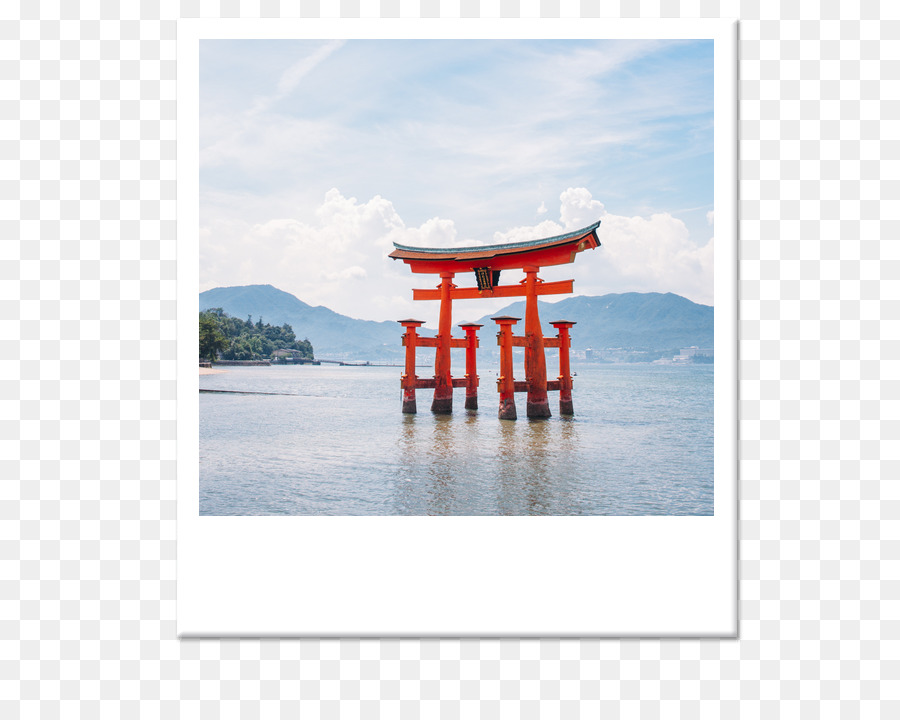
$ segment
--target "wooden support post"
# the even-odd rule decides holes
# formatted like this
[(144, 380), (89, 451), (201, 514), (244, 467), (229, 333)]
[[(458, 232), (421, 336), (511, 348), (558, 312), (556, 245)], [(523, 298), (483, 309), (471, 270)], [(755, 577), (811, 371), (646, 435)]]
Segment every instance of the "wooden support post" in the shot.
[(571, 339), (569, 333), (571, 327), (576, 323), (572, 321), (561, 320), (550, 322), (558, 332), (559, 354), (559, 406), (561, 415), (574, 415), (572, 396), (572, 388), (573, 384), (570, 369), (570, 351)]
[(416, 414), (417, 410), (416, 403), (416, 363), (417, 329), (425, 322), (412, 319), (408, 319), (399, 321), (406, 330), (403, 336), (402, 344), (406, 347), (405, 364), (405, 371), (401, 378), (401, 386), (403, 395), (402, 404), (402, 412), (408, 414)]
[(441, 272), (441, 299), (438, 334), (438, 341), (435, 357), (435, 387), (433, 401), (431, 409), (433, 413), (448, 414), (452, 412), (453, 388), (451, 374), (451, 339), (452, 303), (451, 292), (454, 287), (452, 280), (454, 276), (454, 272)]
[(497, 382), (498, 391), (500, 395), (499, 418), (515, 420), (517, 416), (515, 401), (515, 382), (513, 374), (513, 362), (512, 351), (513, 347), (512, 326), (521, 319), (504, 315), (492, 318), (500, 328), (497, 336), (500, 349), (500, 375)]
[(538, 266), (525, 266), (526, 309), (525, 316), (525, 371), (528, 388), (526, 406), (526, 415), (530, 418), (545, 418), (551, 415), (547, 393), (546, 364), (542, 332), (538, 310), (537, 291), (536, 287), (539, 281), (537, 278)]
[(477, 330), (484, 326), (477, 323), (463, 323), (459, 325), (466, 332), (466, 390), (465, 409), (470, 410), (478, 410), (478, 404), (477, 390), (479, 383), (479, 379), (477, 374), (476, 357), (476, 349), (479, 345), (477, 334)]

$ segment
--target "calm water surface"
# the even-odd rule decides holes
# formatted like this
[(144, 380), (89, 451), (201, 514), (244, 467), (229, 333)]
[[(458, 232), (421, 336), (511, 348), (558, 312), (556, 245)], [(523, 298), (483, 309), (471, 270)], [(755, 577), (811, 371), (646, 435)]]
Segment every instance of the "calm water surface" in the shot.
[(288, 393), (283, 395), (243, 395), (200, 393), (200, 511), (202, 515), (711, 515), (713, 511), (713, 369), (711, 365), (679, 366), (577, 364), (574, 396), (575, 418), (558, 417), (558, 393), (550, 393), (552, 419), (525, 420), (525, 393), (517, 394), (518, 421), (498, 420), (494, 369), (481, 371), (480, 412), (463, 410), (464, 389), (456, 389), (452, 416), (435, 416), (430, 412), (431, 390), (417, 391), (419, 415), (401, 414), (400, 368), (317, 366), (229, 367), (226, 373), (199, 377), (201, 389)]

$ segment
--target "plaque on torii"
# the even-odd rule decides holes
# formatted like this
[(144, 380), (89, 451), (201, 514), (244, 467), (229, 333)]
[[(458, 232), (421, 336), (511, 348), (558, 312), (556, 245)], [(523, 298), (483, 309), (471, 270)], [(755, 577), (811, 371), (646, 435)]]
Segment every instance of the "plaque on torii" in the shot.
[[(521, 319), (505, 316), (492, 318), (498, 326), (497, 338), (501, 357), (498, 390), (500, 397), (499, 417), (504, 420), (517, 418), (514, 396), (515, 392), (527, 392), (526, 413), (529, 418), (550, 417), (548, 391), (560, 391), (560, 414), (573, 415), (569, 365), (570, 329), (575, 323), (563, 320), (552, 322), (559, 332), (555, 338), (543, 338), (538, 311), (537, 296), (572, 293), (574, 280), (545, 282), (536, 276), (541, 267), (571, 263), (579, 252), (601, 246), (597, 236), (599, 221), (591, 226), (558, 236), (517, 243), (454, 248), (418, 248), (396, 244), (389, 257), (404, 261), (414, 273), (440, 275), (441, 281), (436, 289), (413, 289), (413, 300), (441, 300), (438, 333), (434, 338), (421, 338), (416, 331), (423, 321), (408, 319), (399, 321), (404, 328), (403, 343), (406, 348), (405, 372), (401, 378), (404, 413), (416, 413), (415, 392), (417, 388), (434, 388), (432, 412), (451, 413), (454, 387), (466, 387), (466, 409), (477, 409), (477, 376), (475, 351), (478, 346), (477, 331), (481, 326), (470, 323), (462, 324), (466, 338), (452, 338), (452, 300), (457, 299), (526, 297), (524, 336), (513, 336), (512, 327)], [(434, 378), (417, 378), (414, 355), (417, 347), (436, 347)], [(560, 374), (556, 381), (547, 381), (545, 354), (546, 347), (558, 347), (560, 352)], [(455, 347), (466, 347), (466, 375), (462, 378), (452, 378), (450, 350)], [(512, 347), (525, 347), (525, 381), (516, 382), (513, 376)], [(526, 276), (515, 285), (499, 285), (500, 273), (508, 270), (522, 270)], [(460, 287), (452, 282), (460, 273), (473, 273), (476, 286)]]

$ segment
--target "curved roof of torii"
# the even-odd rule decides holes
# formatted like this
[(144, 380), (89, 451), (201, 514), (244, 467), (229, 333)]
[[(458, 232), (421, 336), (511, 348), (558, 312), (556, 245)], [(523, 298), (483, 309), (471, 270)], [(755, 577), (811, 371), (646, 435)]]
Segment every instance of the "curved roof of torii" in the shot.
[(597, 222), (585, 228), (556, 236), (515, 243), (449, 248), (424, 248), (405, 246), (394, 243), (395, 249), (388, 257), (400, 259), (409, 264), (413, 273), (435, 273), (447, 271), (457, 272), (485, 267), (496, 270), (519, 268), (529, 265), (544, 266), (571, 263), (578, 252), (600, 246), (596, 231), (601, 221)]

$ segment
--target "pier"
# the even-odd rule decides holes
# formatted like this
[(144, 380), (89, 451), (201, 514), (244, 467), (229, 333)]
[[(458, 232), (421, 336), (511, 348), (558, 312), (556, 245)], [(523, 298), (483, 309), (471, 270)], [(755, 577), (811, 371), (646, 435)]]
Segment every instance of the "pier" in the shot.
[(402, 367), (403, 365), (399, 363), (362, 361), (350, 361), (331, 359), (322, 359), (316, 358), (316, 364), (333, 364), (341, 366), (362, 367)]

